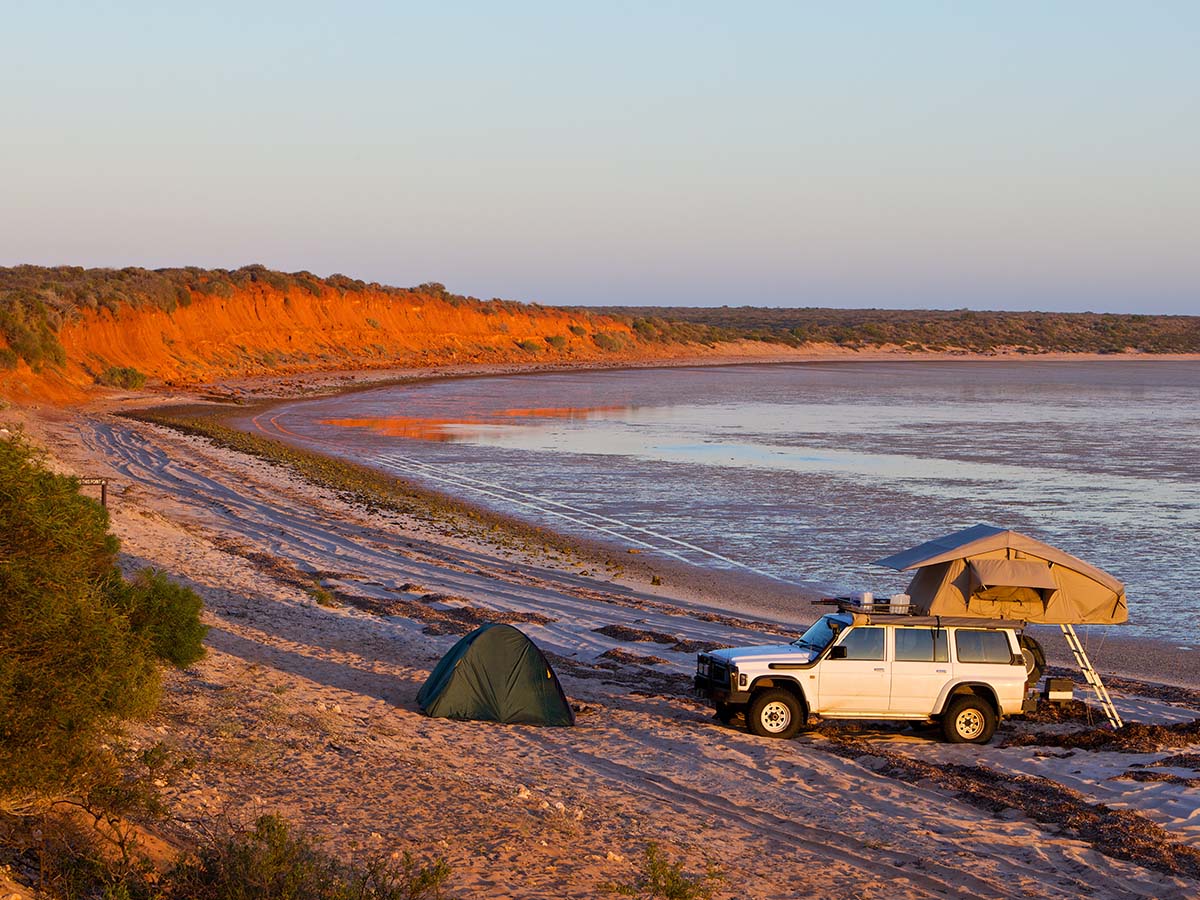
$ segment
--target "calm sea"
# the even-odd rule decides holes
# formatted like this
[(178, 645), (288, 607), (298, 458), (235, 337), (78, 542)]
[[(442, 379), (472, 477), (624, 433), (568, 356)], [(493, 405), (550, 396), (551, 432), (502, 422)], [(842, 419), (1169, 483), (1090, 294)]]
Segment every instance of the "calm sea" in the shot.
[(902, 591), (908, 578), (870, 565), (872, 559), (980, 521), (1027, 532), (1110, 571), (1127, 583), (1133, 632), (1191, 642), (1200, 605), (1200, 361), (916, 361), (763, 365), (563, 373), (443, 380), (282, 404), (258, 421), (313, 447), (347, 456), (552, 528), (718, 568), (747, 567), (778, 579), (835, 589)]

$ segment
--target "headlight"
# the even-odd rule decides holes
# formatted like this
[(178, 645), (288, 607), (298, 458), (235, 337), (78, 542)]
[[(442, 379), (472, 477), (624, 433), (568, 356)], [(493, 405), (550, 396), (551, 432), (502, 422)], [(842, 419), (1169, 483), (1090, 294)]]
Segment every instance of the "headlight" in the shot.
[(698, 658), (697, 663), (697, 674), (704, 677), (708, 677), (710, 670), (710, 665), (707, 659)]

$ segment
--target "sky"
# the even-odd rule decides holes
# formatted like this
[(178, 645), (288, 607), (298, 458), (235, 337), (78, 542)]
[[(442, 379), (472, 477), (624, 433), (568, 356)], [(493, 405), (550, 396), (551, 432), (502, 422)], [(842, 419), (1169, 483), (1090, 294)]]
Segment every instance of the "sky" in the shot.
[(1200, 314), (1200, 4), (1193, 2), (856, 2), (441, 3), (214, 0), (201, 4), (0, 0), (0, 264), (235, 267), (251, 263), (405, 286), (435, 280), (460, 293), (561, 304), (737, 305), (1078, 310)]

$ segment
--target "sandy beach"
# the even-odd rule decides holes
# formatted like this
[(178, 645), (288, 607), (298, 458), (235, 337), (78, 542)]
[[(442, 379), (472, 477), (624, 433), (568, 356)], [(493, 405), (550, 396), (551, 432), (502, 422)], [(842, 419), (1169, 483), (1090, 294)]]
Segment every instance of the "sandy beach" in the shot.
[[(209, 655), (191, 670), (169, 675), (165, 702), (152, 720), (133, 727), (136, 742), (164, 742), (191, 762), (164, 790), (181, 845), (222, 817), (241, 822), (274, 811), (328, 837), (331, 848), (356, 857), (403, 851), (449, 859), (452, 897), (599, 897), (607, 884), (631, 881), (650, 842), (697, 874), (714, 865), (722, 877), (718, 897), (1191, 897), (1200, 892), (1200, 781), (1185, 754), (1194, 735), (1137, 747), (1082, 749), (1027, 744), (1021, 735), (1062, 732), (1066, 724), (1008, 721), (988, 748), (942, 744), (930, 728), (822, 726), (787, 743), (754, 738), (739, 726), (723, 727), (689, 691), (695, 651), (704, 646), (775, 642), (815, 616), (807, 597), (782, 597), (746, 582), (670, 569), (657, 587), (637, 561), (595, 546), (549, 548), (469, 516), (408, 515), (378, 508), (207, 440), (116, 416), (114, 411), (144, 403), (115, 398), (84, 410), (10, 411), (68, 472), (109, 478), (109, 508), (127, 569), (156, 566), (197, 590), (205, 600)], [(547, 651), (579, 716), (574, 729), (538, 729), (428, 719), (418, 713), (414, 696), (432, 667), (458, 637), (485, 621), (512, 621)], [(1179, 669), (1169, 648), (1113, 636), (1096, 656), (1128, 721), (1172, 725), (1200, 717), (1200, 673)], [(348, 385), (339, 375), (320, 382), (227, 384), (200, 394), (273, 395)], [(1046, 637), (1052, 661), (1065, 664), (1066, 648)]]

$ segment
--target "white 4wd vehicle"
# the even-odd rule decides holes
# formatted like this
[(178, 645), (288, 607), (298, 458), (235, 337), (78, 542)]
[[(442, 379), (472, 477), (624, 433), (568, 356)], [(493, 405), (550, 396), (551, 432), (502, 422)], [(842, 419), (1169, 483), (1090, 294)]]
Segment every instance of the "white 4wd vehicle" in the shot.
[(792, 738), (812, 716), (845, 719), (940, 721), (949, 742), (988, 743), (1001, 716), (1019, 714), (1025, 709), (1026, 684), (1032, 670), (1018, 634), (1024, 623), (1014, 621), (866, 613), (845, 610), (823, 616), (791, 644), (723, 649), (699, 654), (695, 683), (698, 691), (712, 701), (721, 720), (727, 723), (739, 712), (744, 712), (749, 730), (757, 736)]

